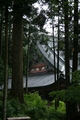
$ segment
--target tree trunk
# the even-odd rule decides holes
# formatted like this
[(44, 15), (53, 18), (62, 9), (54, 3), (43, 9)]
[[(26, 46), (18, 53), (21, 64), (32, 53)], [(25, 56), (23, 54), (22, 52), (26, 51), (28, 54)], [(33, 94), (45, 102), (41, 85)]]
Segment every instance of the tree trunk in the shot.
[[(68, 40), (69, 36), (68, 33), (69, 35), (68, 26), (68, 21), (69, 23), (68, 18), (68, 0), (66, 0), (64, 1), (64, 5), (65, 19), (65, 73), (66, 83), (66, 87), (67, 89), (70, 84), (70, 79), (69, 72), (70, 74), (69, 65), (69, 38)], [(71, 113), (70, 115), (71, 112), (71, 108), (70, 110), (71, 104), (68, 102), (66, 102), (66, 120), (71, 120)]]
[(3, 100), (3, 120), (6, 120), (6, 116), (7, 104), (7, 86), (8, 72), (8, 7), (9, 6), (5, 5), (5, 58), (4, 62), (5, 60), (4, 69), (4, 87)]
[(78, 61), (78, 0), (74, 0), (74, 35), (73, 48), (73, 73), (76, 69), (77, 71)]
[(28, 75), (29, 63), (29, 43), (28, 45), (27, 55), (26, 62), (26, 93), (28, 93)]
[(59, 7), (60, 8), (58, 4), (58, 46), (57, 59), (57, 90), (59, 90), (59, 78), (58, 80), (59, 76), (59, 45), (60, 35), (59, 22), (59, 9), (60, 11)]
[[(57, 86), (56, 77), (56, 72), (55, 59), (55, 47), (54, 34), (54, 24), (52, 20), (52, 24), (53, 34), (53, 59), (54, 71), (54, 75), (55, 87), (55, 92), (57, 90)], [(57, 109), (57, 101), (55, 99), (55, 109)]]
[[(78, 0), (74, 0), (74, 34), (73, 47), (73, 71), (72, 69), (73, 73), (76, 69), (77, 71), (78, 63)], [(72, 109), (72, 119), (70, 120), (75, 120), (77, 116), (78, 111), (77, 108), (77, 104), (76, 102), (73, 104), (72, 105), (73, 108), (74, 107), (74, 109), (72, 108), (71, 111)], [(72, 77), (73, 77), (73, 76), (72, 75)]]
[(12, 53), (13, 51), (12, 66), (12, 85), (11, 94), (13, 98), (18, 98), (20, 102), (23, 102), (23, 32), (22, 34), (23, 28), (22, 15), (20, 10), (22, 9), (20, 9), (21, 5), (20, 7), (17, 3), (16, 5), (16, 0), (13, 1), (15, 2), (14, 5), (13, 22), (13, 48)]
[(68, 40), (69, 36), (68, 34), (69, 34), (68, 28), (69, 30), (68, 25), (69, 21), (68, 20), (68, 0), (67, 0), (64, 2), (65, 16), (65, 69), (66, 83), (66, 89), (70, 84), (70, 79), (69, 72), (70, 74), (69, 63), (69, 38)]
[(0, 59), (2, 56), (2, 29), (3, 17), (3, 5), (1, 8), (1, 15), (0, 28)]

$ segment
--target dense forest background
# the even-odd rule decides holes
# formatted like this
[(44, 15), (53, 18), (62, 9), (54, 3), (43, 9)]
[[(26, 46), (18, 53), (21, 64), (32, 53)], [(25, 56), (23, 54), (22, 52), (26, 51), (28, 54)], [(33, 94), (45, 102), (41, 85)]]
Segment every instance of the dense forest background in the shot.
[[(14, 98), (18, 98), (21, 103), (25, 102), (24, 101), (23, 80), (23, 75), (26, 74), (26, 78), (29, 75), (25, 73), (28, 71), (28, 70), (31, 64), (33, 64), (35, 55), (38, 56), (38, 60), (35, 62), (40, 61), (42, 61), (42, 57), (38, 51), (36, 45), (37, 47), (37, 42), (46, 44), (46, 46), (51, 36), (53, 38), (53, 42), (54, 42), (54, 38), (57, 37), (57, 52), (59, 57), (59, 53), (60, 49), (64, 51), (65, 59), (65, 68), (66, 90), (67, 97), (66, 99), (65, 97), (64, 92), (65, 91), (60, 91), (58, 94), (57, 91), (55, 96), (59, 98), (61, 96), (56, 96), (60, 94), (64, 95), (63, 98), (65, 98), (63, 101), (66, 103), (66, 120), (73, 120), (73, 109), (74, 107), (74, 112), (76, 115), (77, 108), (77, 104), (80, 103), (79, 98), (79, 94), (75, 94), (76, 98), (72, 103), (71, 101), (71, 95), (73, 95), (73, 92), (70, 93), (69, 91), (72, 90), (78, 93), (80, 88), (79, 87), (79, 80), (78, 59), (78, 54), (80, 51), (80, 21), (80, 0), (50, 0), (20, 0), (10, 0), (6, 1), (4, 0), (0, 0), (0, 84), (1, 86), (4, 82), (3, 97), (3, 120), (6, 120), (6, 116), (7, 94), (7, 85), (8, 77), (12, 75), (12, 87), (10, 92), (10, 96)], [(48, 36), (48, 32), (44, 28), (44, 26), (49, 20), (52, 27), (52, 34)], [(69, 60), (72, 59), (72, 79), (70, 82), (70, 75)], [(33, 4), (37, 2), (38, 3), (40, 7), (40, 11)], [(42, 5), (46, 6), (47, 4), (47, 9), (45, 10)], [(57, 67), (59, 67), (59, 58), (58, 56), (58, 63)], [(74, 90), (74, 83), (76, 87), (77, 86), (76, 90)], [(55, 29), (56, 30), (56, 34), (54, 34)], [(56, 48), (54, 45), (54, 52)], [(57, 71), (57, 76), (59, 73), (59, 71)], [(53, 97), (54, 95), (56, 93), (53, 93)], [(27, 90), (26, 93), (28, 92)]]

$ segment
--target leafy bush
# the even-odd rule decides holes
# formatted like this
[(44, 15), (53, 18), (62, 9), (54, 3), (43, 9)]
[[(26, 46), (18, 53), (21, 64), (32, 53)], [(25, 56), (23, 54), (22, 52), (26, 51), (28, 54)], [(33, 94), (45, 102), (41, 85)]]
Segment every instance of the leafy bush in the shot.
[(53, 109), (52, 108), (49, 112), (48, 120), (64, 120), (65, 118), (65, 114), (59, 113), (61, 112), (56, 111)]
[(40, 120), (43, 119), (41, 120), (47, 119), (47, 114), (48, 110), (46, 105), (47, 103), (47, 101), (43, 101), (37, 92), (33, 93), (31, 93), (27, 95), (24, 96), (25, 102), (27, 106), (27, 112), (30, 117), (34, 120)]
[(79, 103), (80, 105), (80, 71), (75, 71), (73, 74), (72, 82), (70, 86), (65, 90), (57, 91), (56, 92), (54, 91), (50, 93), (50, 96), (54, 98), (54, 99), (58, 99), (65, 102), (69, 102), (73, 104), (74, 103)]
[(24, 105), (20, 103), (18, 99), (11, 99), (7, 101), (7, 117), (12, 117), (16, 116), (14, 117), (19, 116), (25, 116), (24, 111), (23, 110), (25, 106)]
[[(57, 107), (56, 111), (62, 113), (64, 113), (65, 115), (66, 111), (65, 103), (61, 101), (59, 101), (59, 105)], [(51, 109), (52, 107), (55, 111), (55, 99), (54, 101), (53, 99)]]
[[(21, 104), (18, 99), (13, 99), (9, 98), (9, 97), (8, 95), (7, 106), (7, 117), (16, 117), (25, 116), (29, 116), (33, 119), (31, 120), (63, 120), (64, 116), (65, 115), (63, 111), (64, 111), (64, 107), (63, 103), (60, 102), (60, 107), (56, 110), (55, 111), (54, 105), (54, 101), (52, 101), (52, 105), (50, 106), (49, 107), (47, 103), (49, 103), (45, 100), (42, 100), (38, 93), (39, 92), (34, 92), (36, 93), (32, 93), (26, 94), (24, 96), (24, 102), (25, 103)], [(0, 109), (2, 109), (3, 105), (3, 103), (1, 99), (0, 98)], [(0, 110), (0, 118), (2, 118), (2, 114)], [(2, 96), (2, 92), (1, 91), (0, 96), (1, 96)], [(1, 97), (0, 97), (1, 98), (3, 97)]]
[(65, 103), (61, 101), (59, 101), (59, 106), (58, 106), (56, 110), (55, 108), (55, 99), (54, 101), (53, 99), (52, 104), (53, 105), (49, 106), (49, 113), (48, 120), (64, 120), (65, 116), (65, 111), (66, 113), (65, 108)]
[(47, 105), (47, 101), (42, 100), (38, 93), (36, 91), (35, 93), (31, 93), (27, 95), (27, 94), (24, 96), (26, 105), (27, 105), (27, 114), (34, 120), (63, 120), (65, 116), (65, 104), (64, 103), (60, 101), (60, 102), (59, 106), (57, 110), (56, 111), (54, 105), (55, 107), (55, 103), (56, 102), (52, 101), (52, 105), (50, 106)]

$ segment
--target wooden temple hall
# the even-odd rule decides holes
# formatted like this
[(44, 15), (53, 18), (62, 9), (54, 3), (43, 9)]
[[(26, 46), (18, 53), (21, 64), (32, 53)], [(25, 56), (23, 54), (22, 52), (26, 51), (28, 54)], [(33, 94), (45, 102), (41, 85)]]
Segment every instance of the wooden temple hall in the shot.
[[(54, 80), (54, 74), (53, 70), (44, 63), (39, 63), (34, 65), (33, 65), (30, 70), (29, 72), (27, 84), (28, 86), (28, 92), (33, 92), (38, 91), (41, 96), (45, 99), (49, 99), (49, 97), (48, 93), (54, 90), (55, 90), (56, 84)], [(59, 78), (59, 89), (64, 89), (65, 87), (65, 80), (63, 78)], [(26, 76), (23, 76), (23, 85), (25, 91), (26, 88)], [(10, 77), (8, 80), (8, 89), (11, 89), (11, 83), (12, 79)]]
[[(46, 47), (43, 45), (38, 44), (38, 47), (41, 53), (44, 57), (44, 61), (46, 61), (41, 63), (36, 63), (33, 65), (32, 65), (30, 70), (29, 71), (28, 78), (27, 82), (28, 92), (31, 92), (38, 91), (40, 95), (46, 99), (48, 99), (49, 98), (48, 93), (56, 89), (57, 81), (55, 81), (54, 66), (53, 61), (54, 61), (53, 57), (54, 59), (54, 55), (52, 50), (50, 48), (48, 52), (44, 52), (46, 51)], [(61, 57), (60, 55), (59, 60), (59, 64), (60, 62), (59, 68), (59, 72), (63, 74), (61, 75), (60, 73), (58, 80), (58, 86), (59, 84), (58, 88), (59, 90), (64, 89), (65, 89), (65, 80), (63, 76), (62, 75), (66, 74), (64, 73), (65, 69), (64, 71), (65, 67), (64, 69), (65, 62)], [(26, 88), (26, 76), (23, 76), (23, 87), (25, 91)], [(9, 78), (8, 81), (8, 89), (11, 89), (11, 86), (12, 78)], [(57, 60), (57, 55), (55, 52), (55, 56)], [(0, 86), (0, 89), (4, 88), (2, 87), (4, 86)], [(56, 62), (55, 65), (57, 64)]]

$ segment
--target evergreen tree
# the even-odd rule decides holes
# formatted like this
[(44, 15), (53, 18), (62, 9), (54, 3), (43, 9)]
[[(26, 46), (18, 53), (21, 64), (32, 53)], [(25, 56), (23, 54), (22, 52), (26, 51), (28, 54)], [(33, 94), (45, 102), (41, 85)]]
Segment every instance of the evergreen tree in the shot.
[(18, 1), (14, 0), (13, 11), (13, 52), (12, 65), (13, 63), (12, 68), (12, 86), (11, 93), (12, 97), (17, 98), (21, 101), (19, 102), (23, 102), (23, 15), (26, 15), (28, 17), (30, 14), (31, 10), (31, 6), (35, 1), (36, 3), (36, 0), (30, 1), (24, 0), (26, 1), (20, 0)]
[(22, 35), (23, 27), (22, 12), (21, 10), (22, 4), (20, 5), (21, 4), (15, 1), (17, 0), (14, 0), (13, 13), (13, 48), (12, 52), (13, 50), (12, 63), (12, 84), (11, 95), (15, 98), (17, 98), (21, 101), (19, 102), (23, 102), (23, 33)]
[(79, 35), (78, 30), (78, 0), (74, 0), (74, 32), (73, 45), (73, 73), (76, 69), (77, 71), (78, 63), (78, 33)]
[(8, 5), (9, 4), (5, 3), (5, 58), (4, 63), (5, 61), (4, 68), (4, 88), (3, 101), (3, 120), (6, 120), (6, 116), (7, 104), (7, 88), (8, 74)]

